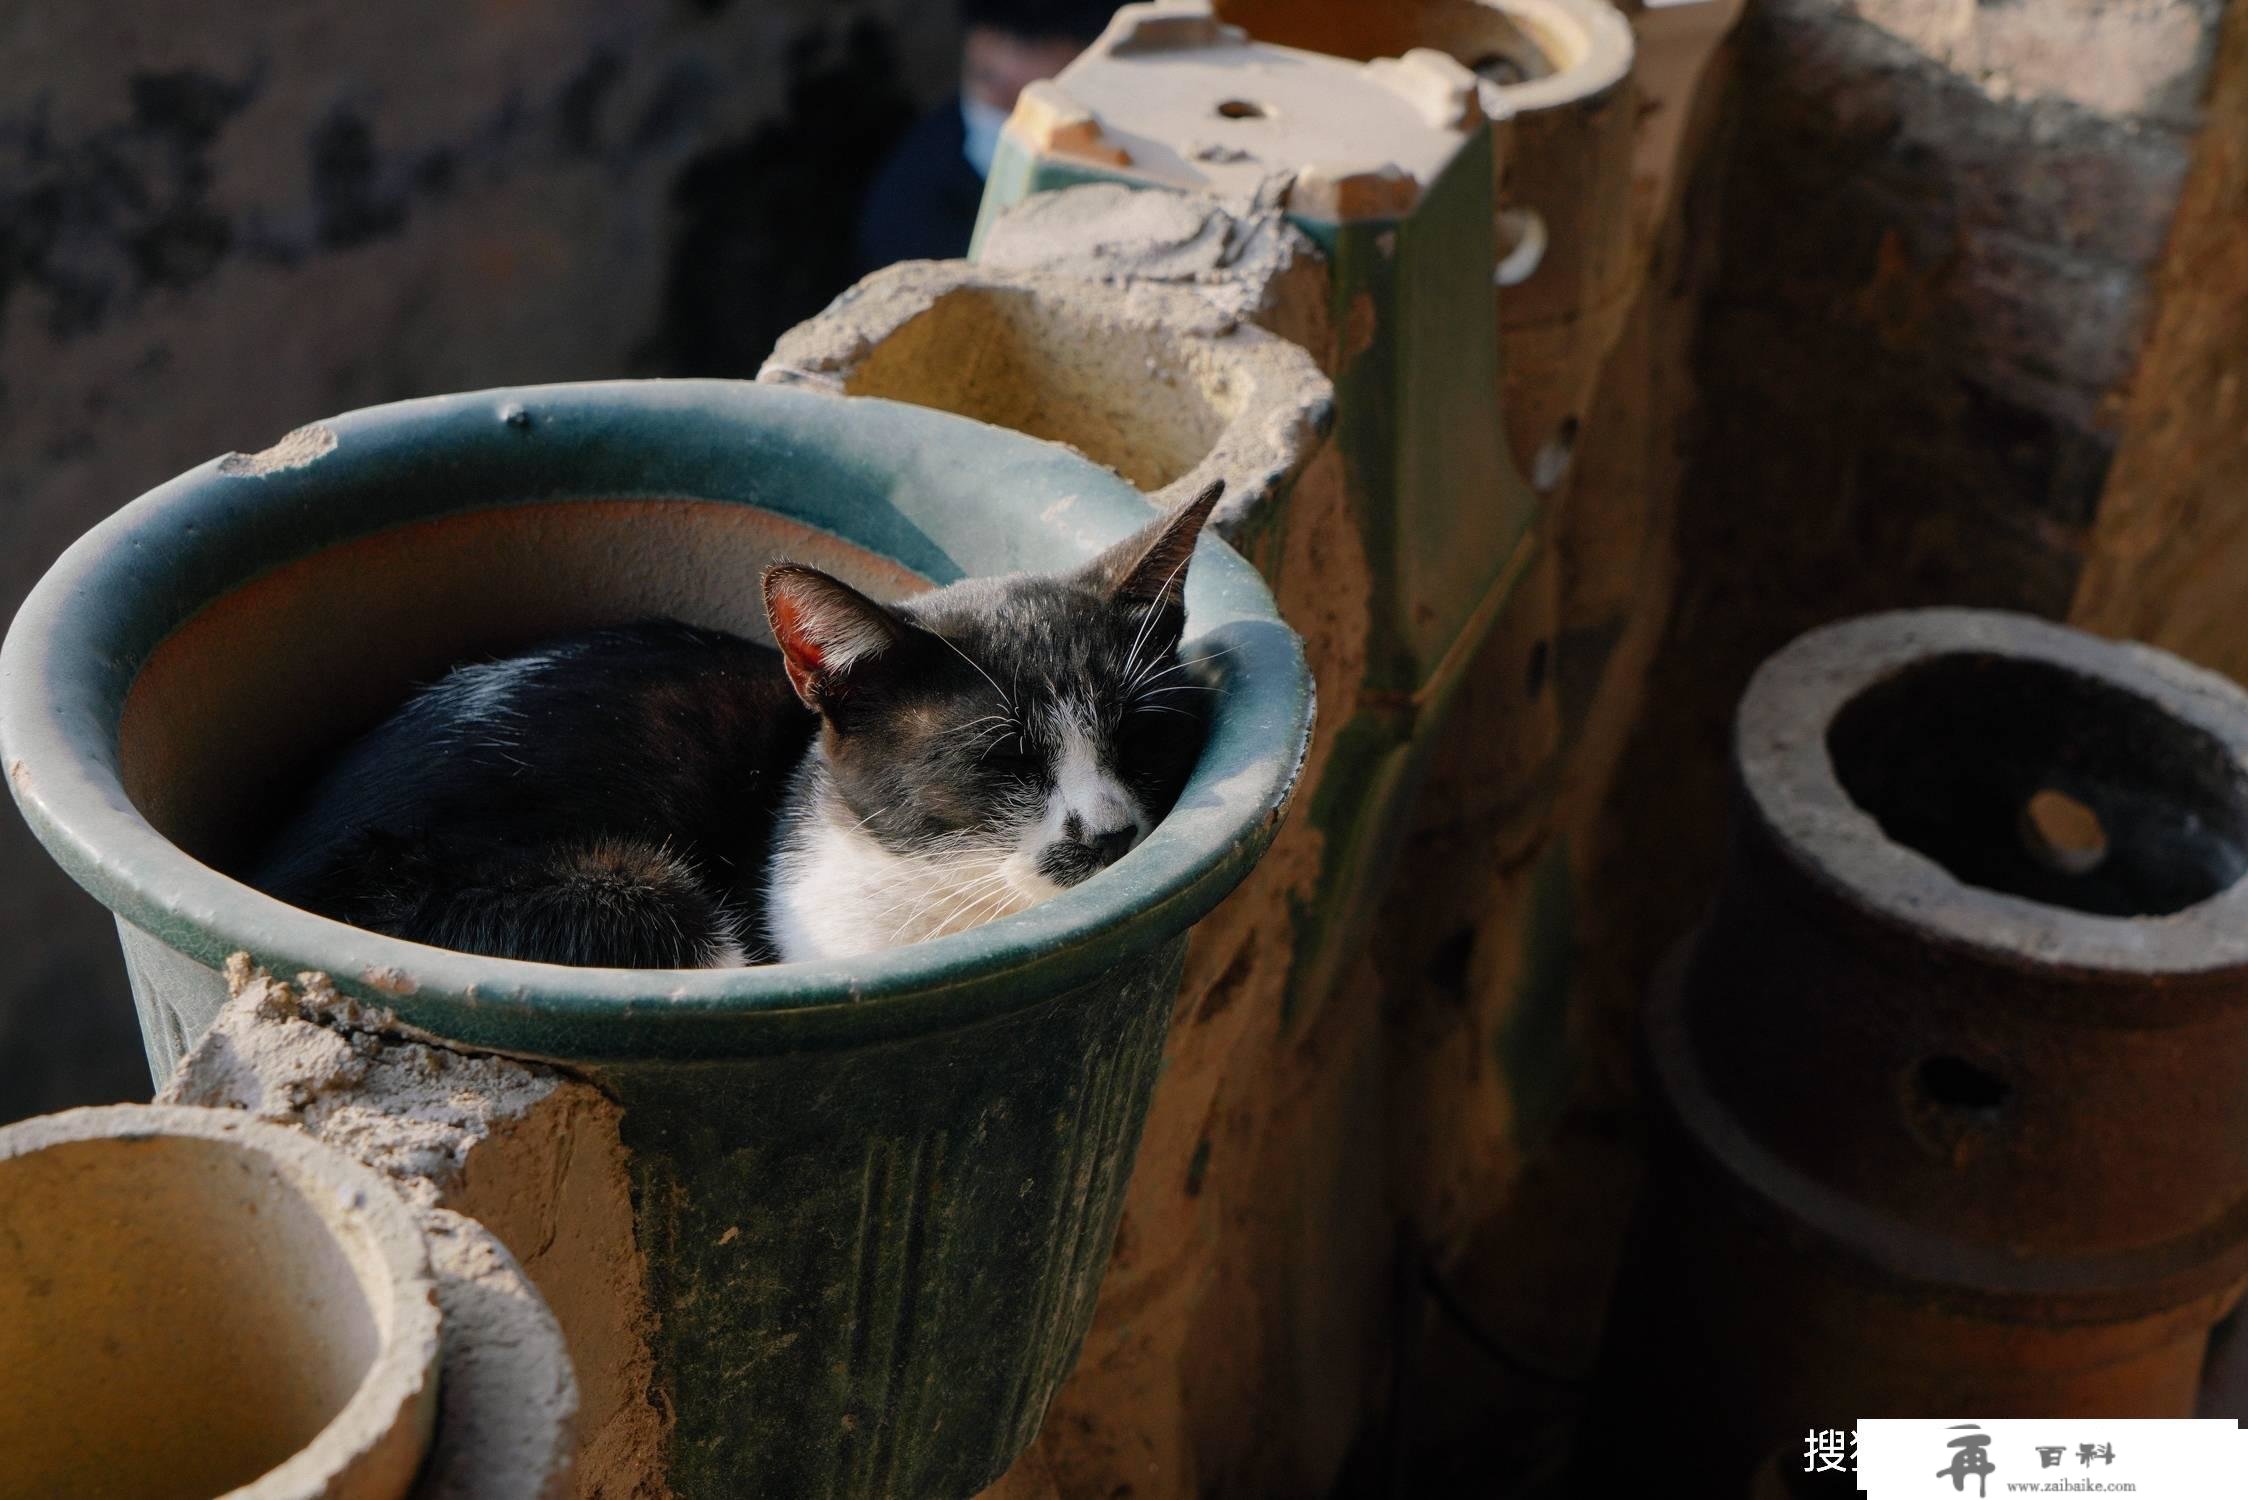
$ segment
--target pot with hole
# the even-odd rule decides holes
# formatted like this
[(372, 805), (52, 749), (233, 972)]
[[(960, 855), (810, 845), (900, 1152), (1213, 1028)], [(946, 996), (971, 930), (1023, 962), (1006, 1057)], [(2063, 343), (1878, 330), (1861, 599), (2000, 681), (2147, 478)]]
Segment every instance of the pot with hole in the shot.
[(1941, 1411), (1991, 1417), (2180, 1417), (2192, 1415), (2209, 1335), (2248, 1275), (2248, 700), (2236, 685), (2161, 652), (1998, 611), (1927, 609), (1866, 616), (1811, 631), (1762, 664), (1735, 717), (1733, 838), (1709, 917), (1653, 987), (1643, 1035), (1661, 1147), (1612, 1313), (1600, 1403), (1655, 1439), (1591, 1457), (1610, 1483), (1691, 1435), (1718, 1485), (1808, 1430)]

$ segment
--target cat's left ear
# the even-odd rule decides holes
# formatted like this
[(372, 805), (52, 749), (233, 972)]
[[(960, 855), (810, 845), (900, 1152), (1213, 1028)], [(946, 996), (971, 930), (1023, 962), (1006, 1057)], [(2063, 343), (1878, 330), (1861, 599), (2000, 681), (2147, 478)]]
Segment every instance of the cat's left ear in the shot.
[(820, 712), (831, 709), (848, 690), (852, 675), (897, 649), (909, 629), (892, 611), (846, 584), (816, 569), (794, 563), (767, 567), (762, 582), (768, 622), (783, 657), (788, 679), (805, 706)]
[(1087, 569), (1091, 576), (1106, 588), (1116, 603), (1140, 607), (1183, 607), (1183, 593), (1188, 566), (1197, 540), (1225, 488), (1223, 479), (1214, 481), (1187, 504), (1155, 520), (1149, 526), (1107, 549)]

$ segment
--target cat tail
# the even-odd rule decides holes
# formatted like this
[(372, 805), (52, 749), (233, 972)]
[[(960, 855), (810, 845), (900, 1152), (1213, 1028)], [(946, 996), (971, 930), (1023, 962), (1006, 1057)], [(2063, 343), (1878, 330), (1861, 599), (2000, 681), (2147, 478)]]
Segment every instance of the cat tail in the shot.
[(650, 841), (604, 840), (587, 845), (557, 849), (467, 872), (427, 906), (407, 937), (460, 951), (578, 966), (641, 968), (735, 968), (750, 961), (731, 913), (709, 892), (692, 861)]

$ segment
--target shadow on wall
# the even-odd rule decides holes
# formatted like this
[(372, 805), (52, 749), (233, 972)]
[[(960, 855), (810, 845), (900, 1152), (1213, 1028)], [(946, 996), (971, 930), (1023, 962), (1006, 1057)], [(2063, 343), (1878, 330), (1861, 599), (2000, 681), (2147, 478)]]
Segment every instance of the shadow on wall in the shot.
[(673, 244), (664, 300), (662, 339), (655, 358), (668, 374), (751, 378), (782, 332), (818, 312), (850, 283), (854, 257), (853, 230), (860, 199), (890, 147), (917, 116), (914, 101), (901, 90), (887, 34), (869, 21), (850, 26), (840, 57), (824, 62), (825, 37), (809, 35), (792, 44), (787, 106), (781, 117), (742, 142), (707, 151), (688, 163), (672, 190), (681, 225)]
[[(542, 6), (312, 3), (192, 16), (152, 0), (101, 6), (0, 9), (0, 53), (31, 63), (0, 89), (0, 619), (71, 540), (133, 496), (224, 450), (255, 451), (301, 423), (354, 407), (429, 393), (554, 380), (689, 373), (751, 376), (772, 340), (847, 285), (855, 201), (895, 132), (952, 88), (957, 51), (952, 8), (889, 0), (558, 0)], [(0, 1120), (150, 1092), (108, 917), (49, 863), (10, 808), (0, 823)]]

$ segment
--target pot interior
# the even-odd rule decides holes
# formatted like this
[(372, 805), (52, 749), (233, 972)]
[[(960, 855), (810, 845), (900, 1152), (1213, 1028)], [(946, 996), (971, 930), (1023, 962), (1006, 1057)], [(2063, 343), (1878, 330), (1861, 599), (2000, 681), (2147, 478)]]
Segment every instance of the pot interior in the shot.
[(1177, 337), (1151, 326), (1091, 319), (1068, 303), (1016, 289), (961, 286), (944, 293), (875, 348), (849, 375), (846, 391), (936, 407), (1065, 444), (1112, 467), (1143, 490), (1156, 491), (1184, 476), (1208, 455), (1238, 411), (1238, 400), (1212, 388)]
[(826, 569), (879, 597), (898, 598), (930, 586), (909, 569), (811, 526), (752, 505), (700, 500), (590, 499), (500, 506), (403, 524), (313, 552), (217, 597), (159, 644), (131, 683), (118, 725), (121, 781), (135, 806), (157, 830), (204, 863), (232, 874), (249, 861), (308, 780), (348, 741), (388, 715), (413, 689), (458, 663), (522, 648), (568, 630), (666, 616), (767, 640), (757, 579), (765, 564), (787, 558)]
[(344, 1407), (375, 1363), (382, 1336), (350, 1252), (296, 1183), (263, 1155), (223, 1141), (186, 1136), (148, 1135), (62, 1142), (0, 1161), (0, 1455), (0, 1496), (132, 1497), (136, 1500), (207, 1500), (256, 1479), (310, 1443)]
[(2104, 680), (2033, 658), (1962, 650), (1923, 660), (1857, 694), (1836, 714), (1825, 739), (1840, 785), (1888, 837), (1926, 856), (1969, 885), (2093, 915), (2127, 917), (2171, 915), (2224, 892), (2248, 872), (2248, 787), (2222, 741), (2146, 698)]

